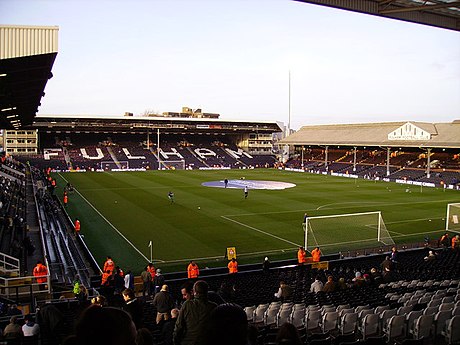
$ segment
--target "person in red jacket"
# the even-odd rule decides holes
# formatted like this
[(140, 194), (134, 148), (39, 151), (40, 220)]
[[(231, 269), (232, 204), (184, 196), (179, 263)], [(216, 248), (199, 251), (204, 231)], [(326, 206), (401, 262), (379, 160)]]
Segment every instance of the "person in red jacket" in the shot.
[(187, 272), (189, 280), (190, 279), (194, 279), (198, 278), (199, 274), (199, 268), (197, 264), (192, 260), (189, 264), (187, 268)]
[(68, 201), (68, 197), (66, 193), (63, 198), (64, 207), (67, 207)]
[(78, 235), (79, 235), (81, 227), (81, 226), (80, 222), (78, 218), (77, 217), (74, 224), (75, 234)]
[(230, 262), (228, 264), (229, 274), (234, 274), (238, 272), (238, 264), (235, 258), (232, 258)]
[(47, 281), (48, 270), (46, 266), (40, 261), (37, 261), (37, 263), (33, 270), (33, 274), (36, 279), (37, 283), (41, 285), (39, 287), (41, 291), (47, 287), (44, 285)]

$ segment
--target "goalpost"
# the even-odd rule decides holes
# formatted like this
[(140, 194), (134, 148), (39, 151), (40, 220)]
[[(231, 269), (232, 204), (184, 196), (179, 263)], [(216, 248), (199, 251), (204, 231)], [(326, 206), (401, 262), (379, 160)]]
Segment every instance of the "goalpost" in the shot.
[(460, 203), (452, 203), (447, 205), (446, 224), (446, 231), (454, 231), (459, 232), (460, 230)]
[(330, 248), (337, 247), (339, 251), (354, 249), (359, 249), (373, 247), (378, 247), (382, 245), (394, 245), (395, 243), (391, 237), (385, 225), (380, 211), (371, 212), (310, 217), (308, 217), (304, 225), (305, 239), (305, 250), (312, 249), (316, 246)]
[(160, 169), (173, 170), (179, 169), (184, 170), (185, 170), (185, 160), (170, 160), (164, 161), (166, 160), (163, 160), (159, 161), (160, 165)]

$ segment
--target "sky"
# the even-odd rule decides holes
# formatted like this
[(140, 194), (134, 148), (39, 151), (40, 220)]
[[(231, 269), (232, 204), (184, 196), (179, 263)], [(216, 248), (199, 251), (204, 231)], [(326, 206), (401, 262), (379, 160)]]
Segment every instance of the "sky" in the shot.
[(219, 114), (226, 120), (280, 121), (297, 130), (303, 125), (400, 121), (449, 122), (460, 118), (460, 32), (409, 23), (287, 0), (56, 0), (0, 0), (0, 24), (59, 26), (59, 43), (58, 54), (52, 70), (54, 77), (48, 81), (38, 115), (68, 114), (73, 115), (123, 115), (126, 111), (140, 116), (148, 112), (180, 112), (183, 106)]

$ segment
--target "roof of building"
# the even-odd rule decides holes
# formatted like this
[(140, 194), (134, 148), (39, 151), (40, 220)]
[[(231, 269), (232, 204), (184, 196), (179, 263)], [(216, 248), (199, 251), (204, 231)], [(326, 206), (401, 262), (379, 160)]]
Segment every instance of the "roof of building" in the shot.
[(341, 9), (393, 19), (437, 27), (456, 31), (460, 31), (460, 1), (456, 0), (296, 0), (296, 1), (326, 6)]
[(318, 145), (370, 146), (402, 147), (460, 148), (460, 119), (451, 123), (402, 122), (351, 124), (321, 125), (304, 126), (298, 131), (285, 138), (279, 143), (298, 146)]

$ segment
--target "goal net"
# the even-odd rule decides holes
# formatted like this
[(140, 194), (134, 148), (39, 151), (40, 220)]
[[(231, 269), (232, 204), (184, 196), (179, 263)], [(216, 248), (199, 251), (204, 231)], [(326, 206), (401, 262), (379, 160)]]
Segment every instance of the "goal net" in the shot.
[(107, 171), (110, 171), (116, 169), (129, 169), (129, 161), (101, 161), (100, 164), (100, 169)]
[(446, 226), (446, 230), (459, 232), (460, 230), (460, 203), (453, 203), (447, 205)]
[(304, 225), (305, 239), (305, 249), (310, 250), (317, 246), (324, 248), (328, 251), (335, 251), (353, 250), (366, 248), (379, 247), (383, 245), (394, 245), (395, 243), (391, 237), (385, 225), (380, 211), (372, 212), (324, 216), (308, 217)]
[(166, 161), (160, 161), (160, 169), (173, 170), (182, 169), (180, 170), (185, 170), (185, 160), (170, 160)]

